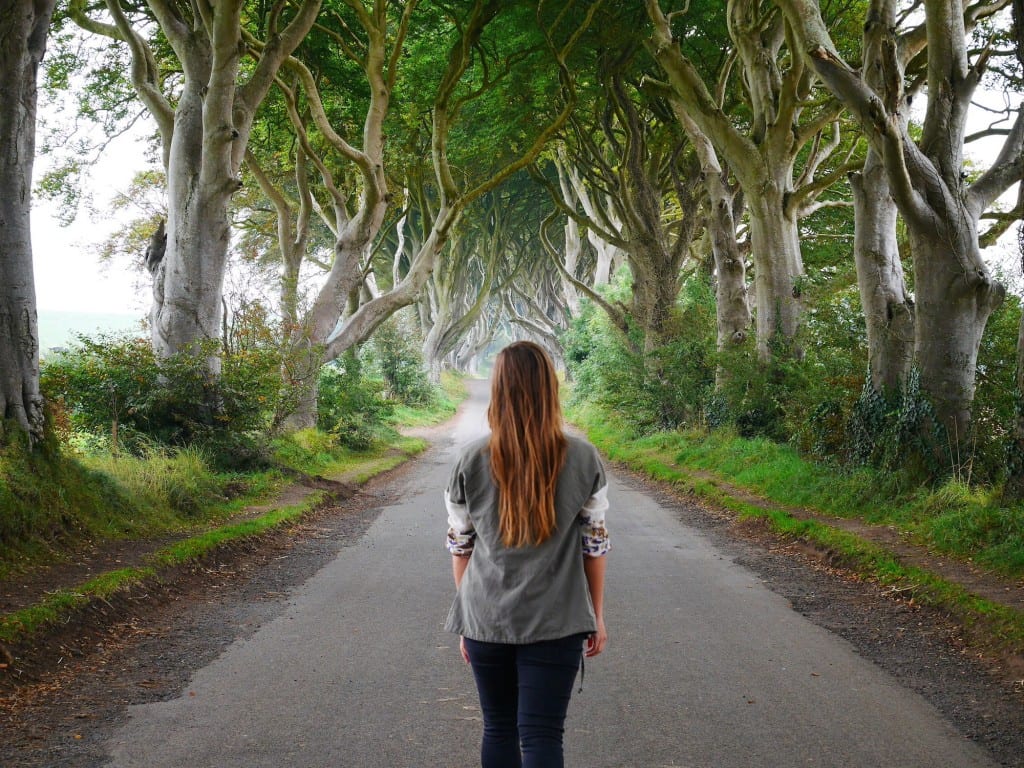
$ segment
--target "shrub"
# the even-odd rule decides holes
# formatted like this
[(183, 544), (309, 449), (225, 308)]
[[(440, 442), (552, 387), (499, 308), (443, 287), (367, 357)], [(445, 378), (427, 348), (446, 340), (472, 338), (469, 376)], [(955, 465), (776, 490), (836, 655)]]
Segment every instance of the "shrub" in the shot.
[(436, 400), (436, 388), (430, 383), (424, 363), (421, 346), (416, 332), (406, 316), (396, 315), (377, 328), (369, 342), (362, 348), (361, 357), (366, 367), (383, 380), (385, 395), (406, 405), (413, 406), (428, 406)]
[(974, 479), (986, 483), (997, 483), (1012, 472), (1017, 459), (1012, 434), (1018, 415), (1020, 400), (1016, 382), (1018, 328), (1021, 316), (1021, 298), (1009, 294), (989, 319), (980, 346), (977, 367), (976, 393), (972, 409), (972, 433), (966, 442), (970, 447), (971, 472)]
[(79, 344), (71, 350), (46, 362), (41, 371), (41, 386), (46, 397), (67, 413), (72, 427), (108, 437), (110, 450), (142, 455), (153, 447), (200, 446), (218, 466), (244, 466), (258, 461), (279, 388), (279, 358), (274, 350), (246, 349), (221, 356), (221, 374), (212, 380), (207, 373), (206, 358), (221, 351), (217, 341), (207, 341), (196, 351), (158, 360), (147, 341), (139, 338), (101, 336), (96, 338), (80, 337)]
[(853, 406), (847, 425), (847, 457), (853, 464), (868, 465), (891, 471), (903, 471), (913, 478), (922, 480), (939, 476), (945, 468), (939, 458), (947, 445), (945, 430), (939, 422), (931, 403), (921, 390), (919, 371), (913, 370), (904, 385), (891, 392), (875, 390), (867, 376), (860, 396)]
[(707, 286), (697, 281), (689, 281), (665, 327), (664, 343), (644, 353), (642, 335), (634, 329), (627, 337), (611, 326), (604, 312), (590, 302), (581, 302), (581, 310), (562, 337), (566, 365), (574, 384), (572, 397), (575, 404), (590, 402), (617, 412), (638, 432), (691, 425), (703, 419), (702, 404), (714, 382), (714, 303)]
[(355, 351), (350, 350), (343, 357), (322, 367), (319, 380), (318, 417), (318, 428), (336, 435), (341, 444), (354, 450), (367, 450), (381, 436), (386, 428), (386, 421), (393, 408), (392, 404), (383, 397), (383, 382), (364, 377), (362, 363)]

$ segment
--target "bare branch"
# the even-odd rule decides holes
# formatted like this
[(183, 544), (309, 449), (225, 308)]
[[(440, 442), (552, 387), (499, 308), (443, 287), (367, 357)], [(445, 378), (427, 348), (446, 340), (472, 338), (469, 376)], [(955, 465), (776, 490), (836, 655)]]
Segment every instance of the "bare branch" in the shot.
[(968, 188), (968, 201), (977, 215), (991, 204), (994, 200), (1014, 183), (1024, 178), (1024, 107), (1020, 107), (1012, 129), (992, 166)]

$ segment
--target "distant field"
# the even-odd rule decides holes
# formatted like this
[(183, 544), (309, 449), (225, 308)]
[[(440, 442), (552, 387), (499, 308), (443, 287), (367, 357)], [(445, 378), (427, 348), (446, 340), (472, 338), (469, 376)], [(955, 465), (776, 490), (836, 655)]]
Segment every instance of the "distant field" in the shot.
[(67, 346), (75, 341), (78, 334), (93, 335), (100, 333), (115, 333), (127, 331), (137, 331), (141, 329), (142, 315), (135, 315), (119, 313), (92, 313), (40, 310), (38, 314), (41, 356), (45, 357), (50, 348)]

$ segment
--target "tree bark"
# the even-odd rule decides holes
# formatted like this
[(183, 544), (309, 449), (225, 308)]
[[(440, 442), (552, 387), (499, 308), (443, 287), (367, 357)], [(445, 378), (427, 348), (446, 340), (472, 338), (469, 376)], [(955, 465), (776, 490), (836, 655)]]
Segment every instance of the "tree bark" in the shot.
[(729, 186), (727, 173), (723, 170), (712, 143), (674, 99), (674, 112), (690, 139), (700, 160), (702, 180), (708, 196), (709, 210), (707, 221), (713, 259), (716, 296), (716, 346), (719, 351), (742, 345), (746, 340), (752, 320), (746, 281), (746, 264), (737, 241), (735, 211), (737, 191)]
[(861, 303), (867, 333), (870, 381), (874, 389), (894, 391), (903, 384), (912, 367), (914, 352), (915, 324), (914, 303), (907, 290), (896, 237), (897, 209), (889, 191), (888, 181), (877, 154), (869, 149), (863, 172), (850, 177), (854, 198), (854, 252)]
[[(778, 341), (788, 345), (794, 342), (801, 318), (802, 306), (799, 280), (804, 273), (799, 238), (798, 221), (784, 203), (789, 190), (768, 180), (766, 186), (746, 195), (750, 225), (750, 233), (754, 271), (757, 339), (757, 345), (760, 357), (765, 360), (773, 356), (771, 344)], [(799, 350), (791, 349), (783, 355), (791, 353), (799, 354)]]
[(989, 276), (974, 247), (976, 263), (983, 272), (965, 276), (960, 261), (950, 258), (950, 252), (970, 252), (968, 242), (978, 237), (972, 221), (961, 219), (953, 233), (941, 227), (926, 229), (908, 227), (911, 250), (914, 256), (917, 336), (914, 354), (921, 372), (921, 388), (933, 398), (938, 414), (949, 431), (952, 445), (965, 445), (970, 436), (971, 406), (975, 391), (977, 357), (983, 332), (990, 315), (1004, 301), (1005, 287)]
[[(1018, 325), (1016, 372), (1016, 411), (1013, 436), (1008, 464), (1008, 475), (1004, 488), (1004, 496), (1009, 500), (1018, 500), (1024, 497), (1024, 312), (1022, 312)], [(1013, 0), (1012, 9), (1016, 47), (1016, 55), (1019, 63), (1024, 67), (1024, 0)], [(1020, 265), (1024, 271), (1024, 226), (1018, 225), (1018, 249), (1021, 260)], [(1024, 209), (1024, 173), (1018, 187), (1018, 209)]]
[[(854, 201), (854, 255), (868, 342), (870, 380), (873, 389), (895, 391), (903, 384), (913, 365), (915, 329), (914, 302), (907, 291), (897, 238), (898, 209), (892, 195), (882, 157), (874, 145), (870, 144), (862, 171), (849, 175)], [(896, 0), (873, 0), (864, 29), (863, 67), (865, 83), (887, 103), (900, 105), (898, 110), (903, 121), (909, 110), (903, 84), (906, 57), (920, 49), (902, 44), (896, 37)]]
[[(559, 151), (557, 167), (559, 171), (564, 202), (574, 208), (577, 201), (586, 216), (591, 222), (599, 223), (601, 228), (616, 235), (620, 234), (623, 224), (610, 201), (605, 200), (604, 205), (600, 205), (601, 193), (593, 194), (587, 188), (578, 171), (568, 158), (563, 147)], [(591, 285), (595, 286), (608, 284), (616, 268), (623, 260), (625, 254), (620, 246), (601, 236), (596, 226), (587, 227), (586, 237), (597, 256)], [(563, 175), (566, 183), (562, 185)]]
[(38, 68), (44, 55), (54, 0), (14, 0), (0, 8), (0, 101), (3, 105), (0, 114), (0, 279), (0, 438), (7, 424), (27, 436), (30, 445), (42, 440), (44, 431), (43, 399), (39, 389), (39, 344), (30, 227), (32, 171), (35, 154), (35, 144)]
[[(194, 343), (219, 337), (222, 306), (221, 299), (230, 238), (228, 211), (231, 197), (240, 186), (236, 172), (230, 175), (214, 173), (203, 167), (210, 164), (209, 151), (204, 154), (205, 134), (202, 83), (194, 80), (186, 84), (177, 108), (166, 169), (168, 206), (166, 251), (154, 282), (154, 292), (150, 315), (151, 338), (154, 350), (159, 357), (168, 357), (190, 348)], [(207, 359), (209, 374), (217, 376), (220, 368), (219, 355)], [(228, 136), (221, 136), (222, 141), (233, 141)]]

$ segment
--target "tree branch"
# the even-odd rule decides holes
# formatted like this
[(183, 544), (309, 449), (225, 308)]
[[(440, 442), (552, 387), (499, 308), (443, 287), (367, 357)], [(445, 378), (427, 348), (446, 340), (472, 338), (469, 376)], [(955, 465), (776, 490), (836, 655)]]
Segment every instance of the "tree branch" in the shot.
[(1001, 194), (1014, 183), (1024, 178), (1024, 107), (1020, 107), (1012, 129), (992, 166), (968, 188), (969, 204), (977, 216)]

